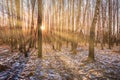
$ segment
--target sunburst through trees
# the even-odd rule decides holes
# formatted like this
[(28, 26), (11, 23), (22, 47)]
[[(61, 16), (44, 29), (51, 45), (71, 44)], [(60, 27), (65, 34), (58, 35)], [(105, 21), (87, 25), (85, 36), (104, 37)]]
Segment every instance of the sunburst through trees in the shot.
[[(115, 47), (119, 47), (120, 41), (120, 11), (119, 9), (120, 5), (120, 1), (118, 0), (0, 0), (0, 46), (6, 46), (9, 48), (9, 52), (12, 54), (16, 51), (22, 53), (25, 57), (29, 57), (31, 52), (35, 49), (38, 58), (40, 59), (44, 59), (46, 53), (51, 53), (56, 52), (54, 53), (63, 52), (68, 52), (70, 55), (75, 56), (80, 53), (84, 51), (88, 51), (87, 53), (87, 57), (85, 61), (90, 62), (88, 61), (93, 62), (97, 60), (96, 55), (95, 57), (96, 51), (97, 50), (103, 50), (109, 49), (111, 50), (115, 48)], [(120, 53), (120, 50), (118, 50), (117, 53)], [(2, 49), (1, 47), (0, 52)]]

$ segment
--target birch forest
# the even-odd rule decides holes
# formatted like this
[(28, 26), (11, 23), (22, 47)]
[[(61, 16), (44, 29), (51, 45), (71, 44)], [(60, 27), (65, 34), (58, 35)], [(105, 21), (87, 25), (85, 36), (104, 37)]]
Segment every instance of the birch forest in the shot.
[(120, 80), (120, 0), (0, 0), (0, 80)]

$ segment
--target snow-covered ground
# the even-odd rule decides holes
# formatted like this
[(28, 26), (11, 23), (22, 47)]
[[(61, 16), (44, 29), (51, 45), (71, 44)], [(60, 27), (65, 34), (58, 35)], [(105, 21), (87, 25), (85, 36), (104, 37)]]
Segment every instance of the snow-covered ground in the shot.
[[(25, 59), (22, 55), (20, 59), (19, 56), (18, 59), (12, 63), (11, 67), (13, 67), (19, 65), (17, 68), (18, 72), (16, 74), (18, 75), (13, 76), (13, 79), (20, 80), (120, 80), (120, 53), (115, 51), (116, 50), (111, 50), (107, 49), (101, 50), (97, 48), (95, 50), (95, 62), (90, 62), (86, 61), (88, 54), (88, 49), (83, 47), (81, 48), (80, 46), (77, 50), (77, 54), (73, 54), (70, 52), (70, 48), (62, 48), (62, 50), (60, 51), (53, 51), (49, 45), (45, 45), (44, 47), (43, 45), (43, 57), (42, 59), (38, 59), (37, 56), (37, 51), (34, 51), (30, 53), (29, 57)], [(9, 72), (9, 68), (8, 70), (1, 72), (0, 73), (0, 77), (4, 77), (7, 76), (2, 74), (5, 73)], [(1, 64), (2, 64), (5, 62), (2, 60), (6, 58), (1, 56), (0, 57), (0, 62), (3, 61)], [(9, 57), (12, 61), (13, 58), (9, 55), (8, 59)], [(114, 49), (119, 49), (119, 47), (115, 47)], [(4, 78), (0, 78), (0, 80), (4, 80)], [(2, 50), (3, 52), (1, 53), (2, 55), (4, 51)], [(14, 55), (14, 57), (17, 57), (17, 56)], [(17, 52), (16, 55), (18, 55)], [(19, 67), (21, 65), (23, 66)], [(10, 75), (12, 74), (7, 74)], [(1, 47), (0, 49), (1, 50)], [(19, 60), (21, 61), (18, 61)], [(13, 69), (14, 71), (14, 68)], [(18, 77), (15, 77), (16, 76)]]
[[(78, 53), (76, 55), (72, 54), (71, 54), (69, 49), (63, 48), (62, 51), (58, 51), (58, 52), (55, 51), (51, 52), (48, 50), (44, 56), (45, 56), (42, 61), (39, 62), (39, 60), (36, 62), (40, 63), (38, 64), (37, 71), (36, 69), (37, 73), (36, 74), (37, 80), (41, 79), (42, 80), (96, 80), (108, 80), (106, 79), (115, 80), (119, 80), (120, 78), (120, 55), (119, 53), (111, 52), (113, 51), (108, 49), (102, 50), (100, 50), (96, 48), (95, 53), (96, 61), (94, 62), (87, 62), (86, 60), (88, 55), (88, 51), (89, 50), (85, 49), (78, 48)], [(42, 64), (43, 65), (39, 65), (40, 64)]]

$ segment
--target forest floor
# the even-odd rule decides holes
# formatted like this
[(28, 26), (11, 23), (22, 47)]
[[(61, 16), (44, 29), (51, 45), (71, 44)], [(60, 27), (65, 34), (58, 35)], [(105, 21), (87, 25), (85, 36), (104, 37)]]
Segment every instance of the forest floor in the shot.
[(73, 54), (70, 52), (70, 48), (67, 48), (63, 47), (61, 51), (55, 51), (50, 48), (52, 47), (48, 45), (44, 45), (43, 48), (43, 57), (42, 59), (38, 59), (37, 56), (37, 51), (36, 49), (32, 49), (30, 53), (28, 58), (25, 58), (23, 54), (16, 51), (15, 51), (12, 53), (9, 52), (9, 47), (5, 46), (0, 46), (0, 80), (120, 80), (120, 51), (119, 53), (120, 46), (115, 46), (112, 50), (108, 49), (100, 50), (98, 46), (98, 48), (95, 48), (95, 62), (90, 62), (86, 61), (88, 54), (88, 48), (79, 46), (77, 49), (77, 54)]

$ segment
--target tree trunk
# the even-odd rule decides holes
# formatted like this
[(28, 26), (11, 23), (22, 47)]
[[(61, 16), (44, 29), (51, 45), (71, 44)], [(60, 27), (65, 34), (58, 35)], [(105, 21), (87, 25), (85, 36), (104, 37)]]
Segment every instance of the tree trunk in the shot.
[(35, 4), (36, 0), (31, 0), (32, 10), (32, 19), (31, 24), (30, 37), (30, 42), (29, 46), (31, 49), (34, 45), (34, 42), (33, 39), (34, 41), (33, 36), (34, 34), (33, 33), (34, 29), (33, 31), (34, 27), (34, 12)]
[(38, 58), (42, 58), (42, 32), (41, 28), (42, 22), (42, 0), (38, 0)]
[(89, 44), (89, 51), (88, 60), (94, 61), (94, 48), (95, 34), (95, 28), (98, 17), (99, 13), (100, 1), (102, 0), (97, 0), (96, 3), (95, 11), (94, 16), (90, 30)]
[(111, 39), (112, 27), (112, 9), (111, 4), (112, 6), (111, 0), (108, 1), (109, 5), (109, 39), (108, 43), (109, 45), (109, 49), (111, 49), (111, 42), (112, 44), (111, 40), (112, 38)]
[(119, 29), (119, 0), (117, 0), (117, 30), (116, 43), (117, 47), (119, 43), (119, 32), (120, 34)]

